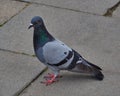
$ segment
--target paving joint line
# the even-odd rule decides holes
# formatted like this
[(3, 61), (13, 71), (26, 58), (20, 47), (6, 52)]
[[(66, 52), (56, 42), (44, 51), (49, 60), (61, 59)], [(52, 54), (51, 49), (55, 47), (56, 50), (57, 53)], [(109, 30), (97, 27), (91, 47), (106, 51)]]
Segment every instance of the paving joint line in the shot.
[(22, 52), (18, 52), (6, 49), (4, 49), (0, 48), (0, 51), (9, 52), (10, 53), (19, 54), (32, 57), (36, 57), (37, 56), (29, 54)]
[[(34, 78), (28, 83), (20, 90), (13, 95), (14, 96), (19, 96), (27, 90), (25, 89), (28, 89), (31, 85), (33, 83), (43, 74), (48, 70), (48, 67), (45, 67), (39, 74), (34, 77), (36, 78)], [(109, 73), (111, 72), (103, 71)], [(115, 74), (116, 74), (116, 73), (115, 72)]]
[(25, 2), (30, 4), (34, 4), (44, 6), (55, 8), (67, 10), (80, 13), (81, 12), (82, 13), (94, 15), (99, 16), (104, 16), (99, 14), (88, 12), (82, 11), (75, 9), (68, 8), (57, 6), (52, 5), (43, 3), (39, 3), (30, 1), (18, 0), (17, 1), (21, 2)]
[(28, 4), (33, 4), (45, 6), (50, 7), (62, 9), (72, 11), (81, 13), (80, 12), (82, 13), (94, 15), (98, 16), (111, 17), (112, 17), (112, 13), (117, 9), (120, 4), (120, 1), (118, 2), (113, 6), (109, 8), (108, 9), (104, 14), (100, 15), (100, 14), (88, 12), (82, 11), (75, 9), (68, 8), (57, 6), (52, 5), (43, 3), (39, 3), (30, 1), (18, 0), (15, 1), (30, 3)]
[(48, 70), (48, 67), (46, 67), (38, 74), (28, 83), (21, 89), (12, 96), (19, 96), (23, 93), (24, 93), (25, 90), (29, 87), (30, 87), (30, 85), (36, 81), (40, 76)]
[[(1, 24), (0, 25), (1, 28), (3, 26), (8, 22), (14, 17), (20, 13), (31, 4), (28, 3), (26, 2), (23, 3), (26, 3), (25, 7), (24, 7), (15, 14), (12, 16), (7, 20)], [(12, 0), (15, 1), (17, 0)]]
[(113, 13), (118, 7), (120, 5), (120, 1), (118, 2), (113, 6), (110, 8), (108, 8), (108, 9), (104, 15), (102, 16), (111, 17), (112, 17)]

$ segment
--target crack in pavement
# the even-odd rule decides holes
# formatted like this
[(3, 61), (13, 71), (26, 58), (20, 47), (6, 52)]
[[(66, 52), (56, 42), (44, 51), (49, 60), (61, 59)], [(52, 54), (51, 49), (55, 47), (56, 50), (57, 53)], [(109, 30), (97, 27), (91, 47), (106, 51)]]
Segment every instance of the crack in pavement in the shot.
[(55, 8), (67, 10), (77, 12), (81, 13), (80, 12), (82, 13), (95, 15), (100, 16), (104, 16), (96, 13), (94, 13), (82, 11), (75, 9), (67, 8), (53, 5), (43, 3), (39, 3), (31, 1), (18, 0), (15, 1), (30, 3), (28, 4), (34, 4), (44, 6)]
[[(4, 26), (4, 24), (5, 24), (9, 21), (14, 17), (20, 13), (31, 4), (28, 3), (26, 2), (23, 3), (26, 3), (25, 7), (24, 7), (15, 14), (5, 21), (4, 23), (0, 24), (0, 27)], [(14, 1), (16, 0), (12, 0)]]
[(21, 95), (21, 92), (22, 94), (25, 90), (26, 89), (39, 78), (42, 74), (48, 70), (48, 68), (46, 67), (37, 75), (29, 82), (24, 86), (22, 87), (24, 88), (22, 88), (12, 96), (17, 96)]
[(43, 3), (39, 3), (32, 1), (31, 1), (17, 0), (16, 1), (29, 3), (30, 4), (35, 4), (49, 7), (58, 8), (72, 11), (76, 12), (80, 12), (84, 13), (89, 14), (100, 16), (103, 16), (108, 17), (106, 16), (111, 17), (112, 17), (112, 13), (117, 9), (120, 4), (120, 1), (116, 3), (116, 4), (109, 8), (108, 9), (103, 15), (102, 15), (95, 13), (87, 12), (74, 9), (61, 7), (59, 6), (52, 5)]
[(33, 53), (33, 55), (22, 52), (10, 51), (12, 50), (4, 49), (0, 48), (0, 51), (9, 52), (11, 53), (24, 55), (32, 57), (36, 57)]
[[(40, 77), (43, 73), (47, 71), (48, 68), (46, 66), (43, 70), (42, 68), (42, 71), (38, 73), (35, 77), (23, 86), (20, 90), (16, 92), (13, 96), (18, 96), (26, 90), (24, 89), (26, 89)], [(5, 49), (1, 49), (0, 47), (0, 51), (9, 52), (11, 53), (24, 55), (32, 57), (37, 57), (34, 55), (35, 56), (25, 53), (18, 52)]]
[(107, 16), (105, 17), (109, 16), (107, 17), (112, 17), (113, 13), (118, 7), (120, 5), (120, 1), (118, 2), (113, 6), (110, 8), (108, 8), (107, 12), (102, 16)]

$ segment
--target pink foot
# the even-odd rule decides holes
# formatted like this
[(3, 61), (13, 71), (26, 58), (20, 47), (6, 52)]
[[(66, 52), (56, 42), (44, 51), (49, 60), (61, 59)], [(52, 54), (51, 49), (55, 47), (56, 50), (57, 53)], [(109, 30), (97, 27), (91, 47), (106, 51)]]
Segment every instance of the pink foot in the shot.
[(57, 75), (59, 76), (55, 76), (54, 74), (47, 73), (49, 74), (46, 76), (44, 76), (44, 77), (46, 81), (42, 81), (41, 83), (46, 84), (46, 86), (58, 81), (58, 80), (55, 79), (57, 78), (61, 78), (63, 76)]
[(56, 81), (56, 77), (54, 75), (52, 76), (48, 79), (45, 80), (47, 81), (45, 81), (40, 82), (46, 85), (46, 86), (58, 81), (57, 79)]

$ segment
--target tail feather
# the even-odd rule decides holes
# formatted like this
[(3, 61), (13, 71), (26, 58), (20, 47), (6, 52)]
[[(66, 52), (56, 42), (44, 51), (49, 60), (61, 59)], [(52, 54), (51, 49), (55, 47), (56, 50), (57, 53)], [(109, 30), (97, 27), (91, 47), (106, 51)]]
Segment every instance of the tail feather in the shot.
[(87, 61), (87, 62), (91, 67), (91, 68), (93, 71), (93, 73), (96, 79), (99, 80), (103, 80), (104, 76), (101, 71), (102, 69), (98, 66), (91, 63)]
[(93, 64), (87, 61), (86, 63), (86, 61), (79, 64), (75, 64), (77, 65), (71, 70), (68, 70), (74, 72), (86, 73), (93, 74), (96, 79), (99, 80), (103, 80), (104, 76), (101, 71), (102, 69), (96, 65)]
[(97, 80), (103, 80), (104, 76), (100, 70), (94, 69), (94, 75)]
[(86, 60), (87, 63), (92, 66), (96, 68), (97, 69), (102, 70), (99, 66), (95, 65), (90, 62)]

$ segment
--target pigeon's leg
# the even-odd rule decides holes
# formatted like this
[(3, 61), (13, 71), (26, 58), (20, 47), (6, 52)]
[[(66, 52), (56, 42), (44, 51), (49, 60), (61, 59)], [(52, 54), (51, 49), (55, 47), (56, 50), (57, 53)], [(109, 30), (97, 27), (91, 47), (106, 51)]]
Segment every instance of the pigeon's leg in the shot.
[(55, 71), (57, 72), (54, 72), (54, 74), (50, 74), (49, 77), (51, 78), (47, 79), (46, 77), (46, 81), (40, 82), (47, 85), (46, 86), (51, 84), (59, 80), (55, 79), (59, 76), (58, 73), (59, 75), (59, 71)]
[[(48, 75), (46, 76), (43, 77), (45, 78), (49, 78), (50, 79), (54, 77), (54, 74), (48, 73)], [(57, 78), (61, 78), (62, 76), (58, 74), (56, 77)]]
[(45, 76), (43, 77), (46, 78), (53, 78), (54, 76), (54, 74), (53, 73), (49, 73)]

